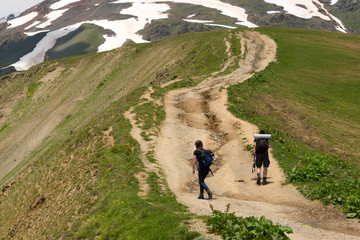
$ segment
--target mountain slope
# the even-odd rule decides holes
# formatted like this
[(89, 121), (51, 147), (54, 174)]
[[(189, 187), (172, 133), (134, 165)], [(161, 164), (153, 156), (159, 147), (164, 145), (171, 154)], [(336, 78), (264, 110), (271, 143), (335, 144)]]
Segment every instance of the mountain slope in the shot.
[[(186, 227), (179, 226), (188, 218), (182, 214), (185, 210), (183, 206), (179, 206), (170, 192), (161, 188), (167, 184), (157, 176), (152, 174), (149, 181), (151, 193), (145, 200), (137, 195), (139, 190), (135, 174), (142, 171), (142, 164), (139, 158), (139, 147), (129, 135), (130, 127), (128, 121), (121, 114), (131, 106), (138, 103), (144, 90), (143, 86), (155, 85), (175, 79), (184, 79), (184, 85), (195, 84), (221, 67), (226, 58), (224, 40), (227, 32), (187, 35), (151, 44), (131, 45), (109, 52), (51, 61), (38, 65), (23, 73), (15, 73), (1, 78), (0, 98), (1, 118), (0, 142), (1, 146), (1, 185), (4, 186), (0, 198), (0, 237), (50, 239), (64, 237), (86, 237), (99, 235), (108, 236), (123, 234), (124, 238), (130, 235), (136, 238), (143, 238), (151, 234), (157, 239), (163, 239), (170, 234), (181, 240), (191, 235)], [(111, 222), (119, 224), (109, 228)]]
[[(0, 196), (0, 232), (2, 237), (48, 239), (64, 237), (73, 239), (102, 237), (107, 238), (166, 239), (171, 235), (176, 239), (191, 239), (199, 234), (190, 232), (188, 222), (191, 218), (186, 207), (178, 204), (172, 192), (174, 182), (167, 183), (161, 169), (144, 167), (142, 160), (156, 165), (167, 157), (159, 151), (142, 152), (142, 143), (146, 142), (151, 146), (152, 141), (157, 138), (160, 125), (167, 116), (162, 105), (165, 93), (174, 89), (185, 88), (178, 91), (187, 91), (205, 79), (196, 89), (200, 92), (212, 86), (224, 84), (224, 78), (234, 84), (240, 75), (232, 72), (239, 67), (238, 62), (244, 60), (242, 54), (251, 52), (249, 43), (246, 49), (238, 30), (229, 32), (216, 32), (184, 35), (150, 44), (130, 45), (108, 52), (45, 62), (22, 73), (16, 73), (0, 78), (0, 117), (1, 159), (12, 159), (1, 166), (3, 189)], [(345, 63), (351, 59), (356, 63), (358, 35), (347, 39), (342, 37), (347, 35), (313, 31), (276, 29), (259, 29), (274, 37), (279, 46), (278, 62), (265, 71), (269, 77), (292, 73), (292, 80), (272, 78), (268, 81), (251, 80), (241, 94), (235, 93), (237, 102), (229, 105), (232, 110), (245, 109), (242, 104), (246, 93), (255, 93), (253, 101), (245, 101), (250, 104), (259, 99), (258, 81), (269, 85), (264, 87), (275, 97), (279, 87), (284, 91), (296, 80), (302, 82), (303, 70), (307, 69), (306, 74), (314, 75), (330, 71), (326, 64), (308, 64), (304, 59), (310, 52), (289, 51), (295, 43), (301, 50), (309, 43), (317, 45), (317, 51), (340, 52)], [(288, 204), (286, 198), (277, 199), (276, 196), (270, 198), (269, 217), (275, 221), (290, 219), (286, 224), (294, 224), (295, 236), (315, 236), (311, 233), (332, 237), (354, 239), (358, 238), (358, 223), (345, 217), (335, 209), (315, 204), (316, 208), (297, 207), (287, 218), (279, 218), (289, 207), (275, 207), (274, 203)], [(252, 192), (248, 193), (240, 185), (233, 196), (231, 191), (215, 193), (219, 200), (227, 196), (234, 206), (240, 209), (249, 206), (243, 213), (254, 215), (262, 213), (253, 211), (251, 201), (242, 197), (258, 192), (251, 186), (250, 166), (238, 165), (242, 172), (224, 185), (242, 184), (233, 179), (244, 178)], [(202, 110), (215, 109), (219, 112), (224, 104), (225, 89), (219, 88), (220, 104), (201, 105), (203, 109), (187, 116), (181, 112), (172, 118), (185, 122), (184, 127), (203, 125), (202, 117), (207, 119), (206, 129), (221, 128), (223, 124), (210, 114), (203, 116)], [(278, 134), (291, 128), (291, 122), (276, 119), (290, 113), (289, 108), (281, 109), (274, 116), (276, 124), (281, 121), (284, 129), (279, 129), (266, 125), (274, 135), (274, 155), (282, 167), (286, 161), (280, 156), (288, 153), (293, 154), (293, 142)], [(205, 91), (200, 98), (193, 99), (180, 94), (176, 101), (187, 100), (186, 104), (174, 104), (191, 111), (198, 101), (211, 102), (211, 94)], [(136, 127), (140, 128), (139, 136), (143, 141), (135, 142), (130, 133), (135, 127), (122, 115), (131, 109)], [(359, 70), (352, 65), (344, 64), (336, 77), (339, 81), (351, 72), (355, 76)], [(190, 193), (191, 209), (198, 207), (206, 214), (210, 213), (207, 200), (195, 206), (196, 193)], [(244, 156), (244, 163), (248, 163), (245, 139), (239, 138), (244, 147), (227, 153)], [(190, 148), (192, 143), (186, 140), (190, 133), (183, 132), (173, 137)], [(152, 103), (148, 102), (148, 97), (142, 97), (150, 85), (154, 92), (146, 95), (156, 100)], [(333, 82), (318, 81), (319, 86), (333, 88)], [(214, 169), (219, 173), (228, 169), (224, 163)], [(163, 149), (170, 140), (166, 134), (162, 134)], [(278, 182), (268, 189), (289, 188)], [(304, 108), (311, 107), (314, 100), (299, 103)], [(297, 71), (292, 61), (300, 61), (304, 66)], [(180, 188), (193, 191), (196, 186), (192, 183)], [(236, 131), (217, 137), (232, 138)], [(259, 60), (255, 57), (250, 65), (250, 71)], [(326, 42), (313, 40), (320, 36), (325, 37)], [(267, 72), (275, 67), (279, 68), (276, 74)], [(188, 161), (180, 167), (186, 169), (191, 166)], [(230, 157), (224, 152), (222, 162)], [(175, 126), (176, 130), (181, 132), (181, 124)], [(329, 118), (343, 116), (332, 113)], [(323, 227), (334, 226), (331, 232)], [(354, 54), (355, 58), (347, 58), (348, 54)], [(208, 81), (219, 81), (209, 86)], [(341, 99), (336, 94), (332, 94), (334, 99)], [(252, 132), (245, 137), (251, 140)], [(191, 149), (185, 148), (189, 153), (191, 159)], [(274, 207), (280, 215), (275, 216)], [(262, 206), (263, 199), (256, 204)], [(350, 82), (357, 83), (356, 77)], [(274, 119), (271, 114), (266, 119)], [(331, 44), (338, 46), (332, 49)], [(194, 122), (193, 118), (201, 121)]]
[[(75, 1), (60, 0), (58, 1), (45, 1), (24, 12), (18, 17), (7, 22), (0, 24), (0, 50), (2, 57), (13, 60), (10, 65), (8, 61), (1, 64), (0, 68), (8, 68), (6, 71), (2, 70), (1, 75), (9, 72), (8, 66), (12, 65), (17, 70), (24, 70), (47, 59), (48, 54), (53, 59), (87, 53), (106, 51), (119, 47), (129, 41), (138, 43), (157, 40), (167, 37), (192, 32), (198, 32), (218, 30), (224, 30), (241, 26), (245, 27), (272, 26), (306, 28), (353, 33), (359, 33), (359, 3), (348, 0), (335, 2), (313, 0), (299, 1), (260, 0), (252, 1), (216, 1), (200, 0), (196, 1), (176, 0), (158, 2), (153, 0), (139, 1)], [(14, 32), (24, 34), (18, 41), (26, 50), (22, 50), (22, 56), (16, 55), (16, 60), (14, 60), (13, 50), (8, 48), (8, 44), (4, 44)], [(99, 36), (92, 36), (91, 40), (77, 36), (72, 32), (81, 30), (83, 24), (92, 24), (94, 28), (102, 28), (102, 31), (97, 31)], [(25, 39), (35, 35), (41, 34), (46, 33), (36, 48)], [(67, 51), (58, 51), (59, 46), (64, 44), (68, 47)], [(71, 51), (78, 48), (81, 50)]]

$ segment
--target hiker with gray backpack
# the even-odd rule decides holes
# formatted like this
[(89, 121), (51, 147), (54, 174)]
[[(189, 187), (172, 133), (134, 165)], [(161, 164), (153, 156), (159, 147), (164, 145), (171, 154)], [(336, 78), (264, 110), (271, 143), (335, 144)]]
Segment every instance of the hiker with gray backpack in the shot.
[(259, 134), (255, 134), (254, 137), (253, 151), (254, 157), (254, 161), (257, 168), (257, 185), (261, 186), (261, 168), (263, 165), (263, 179), (262, 184), (265, 185), (268, 183), (267, 180), (267, 174), (270, 163), (268, 152), (268, 150), (271, 146), (270, 140), (271, 136), (270, 134), (265, 134), (265, 130), (260, 130)]
[(195, 174), (195, 168), (197, 164), (198, 175), (200, 188), (200, 193), (198, 197), (198, 199), (204, 199), (204, 189), (207, 192), (209, 199), (212, 199), (212, 193), (208, 187), (205, 183), (205, 179), (210, 171), (210, 167), (212, 163), (214, 155), (210, 150), (206, 150), (203, 148), (203, 144), (201, 140), (196, 140), (195, 145), (196, 149), (193, 154), (193, 174)]

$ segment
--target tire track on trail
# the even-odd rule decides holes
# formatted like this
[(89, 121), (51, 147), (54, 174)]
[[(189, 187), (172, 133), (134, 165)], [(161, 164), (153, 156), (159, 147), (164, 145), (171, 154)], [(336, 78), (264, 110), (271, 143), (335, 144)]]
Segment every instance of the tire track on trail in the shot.
[[(259, 217), (263, 215), (274, 222), (289, 226), (293, 229), (294, 233), (288, 236), (292, 239), (360, 239), (360, 225), (354, 220), (350, 220), (317, 202), (307, 200), (291, 185), (281, 185), (286, 180), (283, 172), (271, 154), (270, 159), (271, 163), (268, 175), (269, 184), (265, 186), (256, 186), (255, 179), (255, 173), (251, 173), (252, 157), (250, 153), (244, 149), (244, 145), (252, 144), (253, 135), (258, 132), (258, 128), (252, 124), (236, 118), (227, 110), (227, 87), (233, 84), (241, 82), (251, 77), (253, 72), (263, 70), (270, 62), (275, 61), (276, 51), (276, 43), (268, 37), (257, 32), (246, 31), (238, 35), (242, 48), (243, 55), (239, 63), (239, 68), (230, 74), (220, 77), (212, 76), (195, 87), (170, 91), (166, 94), (164, 99), (166, 118), (162, 124), (158, 139), (154, 139), (155, 149), (155, 157), (163, 170), (170, 190), (175, 194), (179, 202), (189, 207), (190, 211), (199, 215), (211, 215), (210, 203), (218, 210), (225, 211), (226, 205), (230, 203), (230, 211), (235, 212), (237, 216), (254, 216)], [(215, 176), (208, 176), (206, 182), (214, 195), (214, 200), (197, 200), (199, 190), (197, 176), (192, 174), (192, 156), (195, 149), (194, 142), (199, 139), (203, 140), (205, 148), (210, 149), (216, 154), (215, 163), (212, 167)]]

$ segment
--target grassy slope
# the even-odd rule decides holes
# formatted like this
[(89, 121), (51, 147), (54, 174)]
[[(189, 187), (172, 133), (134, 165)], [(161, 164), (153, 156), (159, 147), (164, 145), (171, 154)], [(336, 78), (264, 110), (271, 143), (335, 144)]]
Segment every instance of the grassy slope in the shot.
[(27, 54), (33, 50), (38, 42), (47, 34), (45, 33), (40, 33), (36, 35), (29, 37), (24, 40), (16, 41), (18, 40), (12, 41), (12, 36), (8, 37), (8, 42), (2, 45), (0, 45), (0, 56), (1, 54), (0, 63), (0, 68), (6, 67), (16, 62), (23, 56)]
[(275, 40), (278, 46), (277, 62), (272, 64), (265, 70), (244, 83), (230, 88), (229, 92), (230, 110), (237, 116), (253, 122), (273, 135), (274, 155), (284, 169), (290, 181), (297, 182), (307, 197), (320, 199), (326, 203), (342, 204), (346, 212), (352, 216), (360, 217), (359, 201), (360, 197), (359, 186), (360, 186), (359, 175), (360, 143), (356, 140), (360, 133), (360, 81), (360, 37), (356, 35), (305, 30), (269, 28), (259, 28), (258, 31), (267, 34)]
[[(7, 184), (0, 196), (0, 238), (28, 239), (87, 238), (93, 239), (97, 236), (103, 238), (136, 239), (176, 239), (190, 239), (198, 234), (189, 232), (186, 222), (189, 217), (184, 206), (179, 205), (171, 193), (161, 188), (162, 180), (153, 173), (149, 174), (150, 193), (144, 198), (138, 197), (139, 186), (134, 174), (144, 170), (139, 157), (139, 146), (130, 136), (130, 124), (121, 114), (131, 106), (136, 104), (149, 83), (156, 85), (177, 78), (185, 79), (184, 83), (178, 86), (195, 84), (215, 70), (220, 70), (225, 57), (225, 46), (223, 40), (227, 32), (215, 33), (191, 34), (150, 44), (132, 45), (106, 53), (88, 55), (47, 62), (34, 67), (24, 73), (12, 74), (11, 78), (3, 77), (0, 81), (0, 89), (1, 93), (0, 106), (6, 105), (9, 99), (18, 99), (10, 116), (6, 117), (0, 136), (0, 142), (25, 124), (33, 122), (33, 128), (46, 122), (46, 116), (54, 112), (61, 114), (59, 123), (32, 153), (1, 181), (1, 185)], [(112, 147), (107, 146), (103, 131), (109, 130), (110, 126), (114, 128), (112, 134), (116, 144)], [(57, 71), (62, 71), (58, 76), (48, 81), (46, 76)], [(59, 109), (69, 109), (64, 112)]]
[(106, 40), (104, 40), (103, 36), (106, 32), (105, 30), (95, 25), (91, 24), (84, 24), (73, 32), (57, 40), (55, 46), (46, 53), (49, 57), (50, 60), (55, 59), (62, 58), (90, 53), (96, 53), (98, 50), (98, 46), (102, 44)]

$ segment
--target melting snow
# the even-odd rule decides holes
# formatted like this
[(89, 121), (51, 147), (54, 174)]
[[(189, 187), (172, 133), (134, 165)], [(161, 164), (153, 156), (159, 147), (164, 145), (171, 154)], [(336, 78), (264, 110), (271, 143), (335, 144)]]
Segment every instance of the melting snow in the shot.
[[(167, 14), (161, 13), (171, 9), (167, 4), (137, 3), (131, 7), (121, 11), (122, 14), (131, 14), (139, 18), (132, 18), (124, 20), (113, 21), (103, 20), (81, 22), (62, 29), (50, 32), (38, 43), (33, 51), (24, 56), (17, 62), (11, 65), (15, 67), (16, 70), (27, 70), (32, 66), (41, 63), (45, 56), (46, 51), (52, 48), (55, 44), (57, 39), (66, 35), (75, 30), (84, 23), (90, 23), (95, 24), (104, 28), (112, 30), (116, 35), (112, 36), (104, 35), (105, 41), (97, 50), (100, 52), (114, 49), (123, 45), (128, 38), (137, 43), (149, 42), (142, 39), (142, 37), (135, 33), (142, 29), (149, 23), (154, 19), (158, 19), (167, 18)], [(26, 33), (29, 35), (36, 33)]]
[(236, 29), (237, 27), (230, 26), (219, 24), (206, 24), (204, 25), (215, 26), (222, 27), (230, 29)]
[(330, 5), (333, 5), (337, 3), (339, 1), (337, 0), (331, 0)]
[(42, 23), (40, 21), (36, 21), (30, 25), (29, 26), (24, 29), (27, 30), (37, 25), (37, 24)]
[(327, 15), (322, 14), (317, 10), (319, 10), (313, 2), (312, 0), (265, 0), (265, 2), (275, 4), (275, 5), (283, 7), (285, 11), (300, 18), (309, 19), (315, 16), (319, 17), (325, 20), (330, 20), (330, 19)]
[(35, 18), (38, 14), (37, 12), (32, 12), (28, 14), (11, 20), (7, 22), (11, 25), (7, 27), (9, 28), (14, 28), (23, 25), (28, 22)]
[(21, 57), (19, 61), (9, 66), (14, 66), (17, 71), (26, 70), (33, 66), (42, 62), (43, 62), (45, 55), (46, 51), (52, 48), (55, 44), (57, 39), (64, 36), (73, 31), (77, 29), (82, 23), (79, 23), (74, 25), (54, 31), (48, 33), (36, 46), (33, 51)]
[[(325, 9), (324, 4), (320, 3), (319, 0), (264, 0), (265, 2), (277, 5), (283, 7), (286, 12), (300, 18), (309, 19), (313, 17), (319, 17), (327, 21), (334, 20), (339, 24), (339, 26), (335, 26), (336, 29), (342, 31), (346, 32), (346, 29), (339, 19), (338, 19), (332, 15)], [(315, 3), (321, 7), (321, 10), (325, 11), (327, 15), (320, 13), (318, 8), (315, 4)]]
[(48, 30), (40, 30), (42, 31), (32, 32), (25, 32), (23, 33), (29, 36), (33, 36), (39, 33), (46, 32), (48, 32)]
[(280, 11), (267, 11), (267, 14), (271, 14), (282, 13)]
[(186, 19), (182, 19), (185, 21), (195, 23), (211, 23), (215, 21), (204, 20), (200, 20)]
[(53, 11), (46, 15), (45, 18), (47, 18), (47, 21), (39, 25), (37, 25), (37, 28), (44, 28), (50, 26), (53, 21), (54, 21), (63, 15), (68, 9), (65, 9), (61, 10)]
[[(111, 21), (107, 20), (88, 21), (82, 22), (54, 31), (50, 32), (38, 43), (33, 51), (25, 55), (16, 63), (12, 65), (18, 70), (25, 70), (43, 61), (46, 52), (54, 46), (58, 38), (62, 37), (75, 30), (84, 23), (88, 23), (95, 24), (106, 29), (112, 30), (115, 34), (111, 36), (104, 35), (105, 41), (98, 49), (99, 52), (111, 50), (115, 48), (120, 47), (129, 39), (137, 43), (148, 42), (136, 33), (143, 28), (153, 20), (158, 19), (164, 19), (169, 16), (165, 12), (171, 9), (165, 2), (169, 2), (184, 3), (198, 5), (219, 10), (225, 15), (238, 19), (237, 24), (249, 27), (258, 27), (247, 20), (247, 15), (244, 9), (239, 7), (215, 0), (121, 0), (117, 0), (112, 4), (121, 3), (132, 3), (131, 7), (122, 10), (119, 14), (127, 14), (135, 17), (124, 20)], [(266, 2), (275, 4), (283, 7), (285, 11), (296, 16), (307, 19), (316, 16), (326, 20), (333, 20), (338, 23), (337, 30), (346, 32), (346, 29), (339, 19), (336, 18), (326, 11), (322, 3), (317, 0), (263, 0)], [(51, 12), (46, 16), (48, 20), (41, 24), (37, 21), (26, 28), (27, 29), (37, 25), (38, 28), (44, 28), (52, 24), (50, 23), (63, 15), (69, 9), (64, 9)], [(37, 13), (31, 13), (25, 16), (9, 21), (13, 27), (24, 24), (37, 16)], [(204, 20), (200, 20), (184, 19), (184, 21), (202, 23), (206, 25), (223, 27), (231, 29), (235, 27), (211, 23), (214, 21)], [(81, 0), (62, 0), (51, 5), (51, 9), (59, 9), (71, 3), (77, 2)], [(314, 3), (318, 4), (327, 15), (321, 14)], [(31, 36), (40, 32), (28, 32), (27, 35)], [(268, 14), (277, 13), (281, 11), (268, 11)], [(189, 18), (194, 17), (195, 13), (187, 17)], [(331, 1), (335, 4), (338, 1)]]
[(82, 0), (61, 0), (55, 3), (50, 6), (51, 9), (56, 10), (68, 5), (72, 3), (78, 2)]
[(167, 2), (184, 3), (196, 5), (201, 5), (205, 7), (216, 9), (222, 12), (222, 14), (226, 15), (227, 16), (233, 17), (239, 20), (240, 21), (236, 24), (243, 25), (249, 27), (258, 27), (258, 26), (248, 21), (247, 20), (247, 15), (245, 9), (235, 6), (216, 0), (163, 0), (118, 0), (114, 2), (111, 3), (133, 3), (144, 2), (151, 3), (162, 2)]

